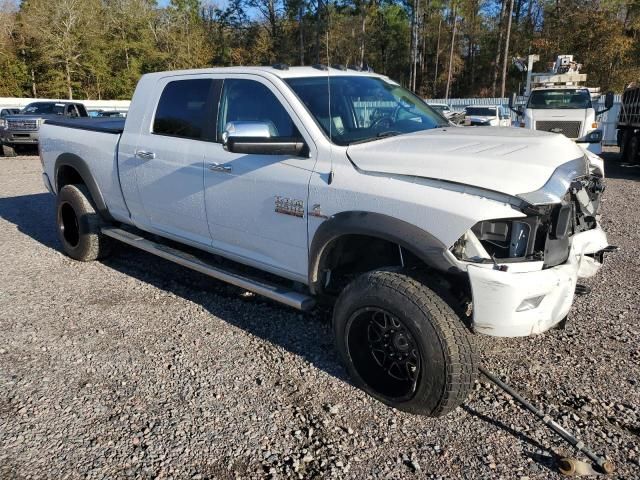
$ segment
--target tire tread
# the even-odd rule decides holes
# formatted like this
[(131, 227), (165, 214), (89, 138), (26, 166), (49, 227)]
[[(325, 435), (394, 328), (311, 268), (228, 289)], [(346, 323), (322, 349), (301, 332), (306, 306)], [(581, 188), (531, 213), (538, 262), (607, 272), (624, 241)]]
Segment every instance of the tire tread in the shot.
[(479, 358), (475, 342), (460, 318), (446, 301), (432, 289), (424, 284), (429, 282), (419, 281), (403, 271), (385, 270), (375, 270), (362, 275), (344, 289), (345, 295), (349, 290), (359, 288), (361, 281), (373, 286), (391, 289), (413, 304), (429, 318), (438, 336), (438, 340), (445, 354), (446, 376), (445, 388), (436, 407), (427, 415), (436, 417), (445, 415), (463, 403), (472, 389), (477, 377)]

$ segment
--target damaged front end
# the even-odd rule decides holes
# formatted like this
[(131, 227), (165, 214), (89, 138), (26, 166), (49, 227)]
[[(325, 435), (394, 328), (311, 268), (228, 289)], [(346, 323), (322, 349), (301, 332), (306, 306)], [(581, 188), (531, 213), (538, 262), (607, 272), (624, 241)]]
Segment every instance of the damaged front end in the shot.
[[(542, 268), (548, 268), (565, 263), (570, 253), (572, 240), (576, 234), (598, 228), (597, 218), (602, 194), (605, 188), (605, 180), (587, 169), (577, 171), (574, 164), (571, 168), (561, 167), (563, 179), (555, 175), (541, 190), (527, 194), (519, 195), (522, 200), (531, 200), (539, 203), (523, 203), (521, 210), (526, 216), (508, 219), (485, 220), (477, 223), (450, 248), (456, 258), (464, 262), (495, 264), (503, 264), (506, 271), (509, 263), (520, 262), (542, 262)], [(577, 175), (572, 179), (566, 179), (567, 175)], [(591, 255), (597, 255), (597, 252), (587, 252)], [(561, 196), (558, 191), (564, 188)], [(553, 191), (550, 186), (556, 187)]]
[(587, 163), (569, 162), (558, 169), (542, 190), (518, 196), (525, 202), (520, 207), (521, 217), (479, 221), (449, 249), (461, 265), (465, 265), (471, 289), (473, 326), (476, 331), (495, 336), (521, 336), (542, 333), (564, 319), (572, 305), (578, 278), (593, 276), (601, 266), (603, 253), (610, 250), (605, 234), (598, 224), (598, 211), (605, 186), (604, 179), (595, 172), (590, 172)]

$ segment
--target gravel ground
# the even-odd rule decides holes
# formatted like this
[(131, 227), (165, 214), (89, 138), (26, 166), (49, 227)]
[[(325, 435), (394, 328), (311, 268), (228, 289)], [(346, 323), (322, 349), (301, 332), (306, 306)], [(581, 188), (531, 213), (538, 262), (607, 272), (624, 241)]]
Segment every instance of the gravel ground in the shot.
[[(0, 478), (265, 478), (494, 478), (543, 479), (559, 477), (554, 458), (574, 452), (487, 382), (480, 382), (467, 404), (442, 419), (420, 418), (389, 409), (351, 386), (334, 352), (329, 325), (321, 315), (303, 315), (125, 246), (104, 262), (78, 263), (62, 255), (55, 235), (53, 200), (42, 188), (38, 157), (0, 158)], [(640, 233), (640, 168), (618, 164), (616, 152), (607, 154), (609, 181), (605, 195), (603, 223), (611, 242), (622, 247), (591, 282), (592, 294), (578, 299), (566, 330), (555, 330), (535, 338), (501, 339), (478, 337), (485, 364), (586, 441), (590, 447), (614, 460), (619, 478), (640, 478), (640, 352), (639, 348)]]

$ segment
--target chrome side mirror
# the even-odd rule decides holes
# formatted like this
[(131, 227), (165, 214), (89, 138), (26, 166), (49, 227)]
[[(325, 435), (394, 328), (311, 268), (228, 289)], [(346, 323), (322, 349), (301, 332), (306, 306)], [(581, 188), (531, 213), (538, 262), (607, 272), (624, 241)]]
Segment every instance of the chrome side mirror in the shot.
[(236, 121), (236, 122), (228, 122), (222, 135), (223, 148), (228, 149), (229, 138), (256, 138), (267, 139), (272, 137), (272, 131), (275, 130), (270, 123), (254, 121)]
[(308, 149), (302, 138), (281, 137), (277, 136), (277, 132), (274, 125), (270, 122), (246, 121), (228, 122), (222, 135), (223, 148), (229, 152), (249, 154), (268, 155), (308, 156)]

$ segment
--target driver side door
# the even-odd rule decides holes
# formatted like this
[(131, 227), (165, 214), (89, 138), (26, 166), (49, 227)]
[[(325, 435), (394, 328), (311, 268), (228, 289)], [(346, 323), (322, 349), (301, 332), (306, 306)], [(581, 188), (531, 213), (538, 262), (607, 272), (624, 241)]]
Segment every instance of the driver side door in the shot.
[[(308, 266), (307, 231), (307, 207), (308, 187), (316, 158), (315, 149), (292, 108), (272, 84), (258, 76), (240, 75), (235, 78), (225, 78), (219, 104), (217, 141), (205, 153), (204, 165), (205, 207), (213, 248), (228, 257), (293, 280), (306, 282)], [(268, 123), (278, 137), (302, 137), (308, 147), (309, 154), (305, 156), (231, 153), (221, 144), (222, 134), (228, 122), (241, 122), (256, 121)]]

